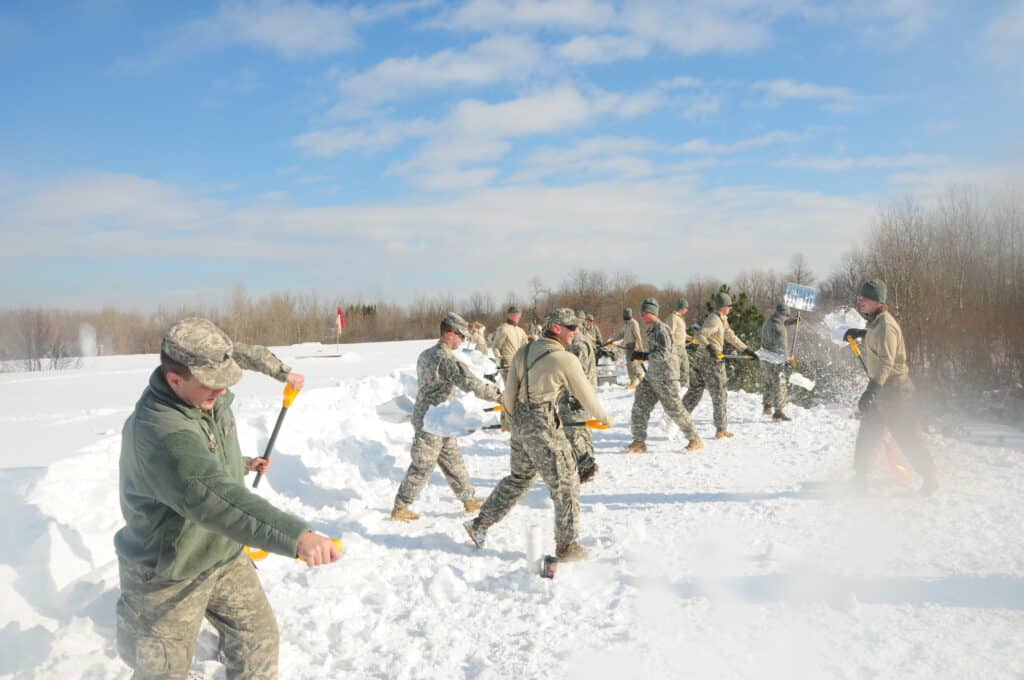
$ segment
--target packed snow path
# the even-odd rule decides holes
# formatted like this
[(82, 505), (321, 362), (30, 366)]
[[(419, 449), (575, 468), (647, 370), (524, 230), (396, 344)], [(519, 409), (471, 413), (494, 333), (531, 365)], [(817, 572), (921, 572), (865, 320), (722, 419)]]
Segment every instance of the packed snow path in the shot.
[[(542, 528), (545, 551), (553, 552), (551, 503), (541, 481), (504, 521), (490, 530), (485, 550), (474, 550), (460, 524), (467, 518), (438, 472), (414, 507), (424, 518), (406, 525), (386, 518), (409, 460), (412, 426), (380, 421), (374, 406), (402, 392), (418, 353), (428, 341), (344, 346), (341, 359), (295, 359), (316, 351), (307, 346), (278, 349), (277, 353), (307, 375), (307, 388), (292, 407), (277, 442), (273, 469), (258, 491), (274, 503), (309, 519), (320, 532), (343, 538), (347, 550), (340, 563), (315, 570), (276, 555), (260, 563), (260, 574), (281, 628), (281, 678), (536, 678), (787, 677), (1012, 678), (1024, 673), (1024, 546), (1020, 539), (1024, 478), (1023, 441), (987, 430), (969, 441), (929, 436), (943, 486), (936, 496), (920, 500), (898, 484), (885, 494), (856, 499), (828, 493), (849, 472), (857, 423), (840, 408), (788, 409), (795, 420), (781, 424), (762, 418), (757, 395), (729, 394), (732, 440), (714, 441), (708, 397), (693, 414), (708, 447), (696, 455), (679, 454), (684, 443), (655, 409), (646, 455), (626, 455), (632, 392), (604, 386), (599, 394), (617, 424), (595, 436), (600, 472), (582, 493), (582, 543), (592, 550), (591, 561), (561, 566), (554, 580), (540, 579), (526, 568), (526, 533), (531, 524)], [(120, 525), (116, 483), (120, 425), (143, 389), (155, 356), (92, 359), (82, 370), (47, 374), (0, 374), (6, 450), (0, 465), (0, 678), (128, 678), (112, 647), (117, 570), (111, 537)], [(237, 390), (236, 410), (242, 449), (258, 454), (266, 443), (280, 404), (280, 384), (248, 374)], [(508, 435), (490, 431), (460, 440), (478, 494), (483, 498), (508, 471)], [(194, 669), (222, 678), (213, 632), (203, 630)]]

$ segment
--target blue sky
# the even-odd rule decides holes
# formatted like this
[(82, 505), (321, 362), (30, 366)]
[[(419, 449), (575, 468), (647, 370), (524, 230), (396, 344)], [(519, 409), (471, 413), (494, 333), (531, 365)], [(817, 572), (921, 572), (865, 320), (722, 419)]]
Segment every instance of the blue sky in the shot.
[(792, 253), (802, 252), (821, 275), (861, 238), (881, 206), (910, 195), (926, 201), (964, 182), (983, 189), (1024, 185), (1024, 2), (742, 0), (677, 2), (478, 0), (448, 3), (412, 0), (361, 4), (272, 0), (164, 3), (99, 0), (91, 2), (0, 4), (0, 282), (3, 306), (56, 305), (77, 308), (225, 300), (236, 282), (254, 292), (287, 289), (405, 301), (436, 293), (525, 291), (532, 275), (554, 285), (579, 267), (629, 272), (652, 284), (683, 283), (693, 275), (728, 278), (751, 267), (785, 269)]

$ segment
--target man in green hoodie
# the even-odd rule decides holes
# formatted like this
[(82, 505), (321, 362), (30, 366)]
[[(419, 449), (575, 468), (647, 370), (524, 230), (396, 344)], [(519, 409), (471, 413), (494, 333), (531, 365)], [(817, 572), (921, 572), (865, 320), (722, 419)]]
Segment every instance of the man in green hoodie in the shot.
[(204, 318), (188, 318), (175, 324), (162, 341), (160, 365), (150, 376), (149, 384), (123, 428), (119, 475), (120, 504), (126, 525), (113, 537), (119, 561), (121, 594), (117, 604), (117, 645), (120, 656), (135, 671), (134, 678), (184, 678), (190, 666), (195, 643), (204, 616), (218, 631), (228, 678), (277, 678), (278, 634), (276, 622), (244, 545), (303, 560), (311, 567), (335, 561), (341, 554), (330, 538), (311, 532), (306, 521), (282, 511), (249, 491), (242, 480), (247, 471), (269, 471), (270, 461), (264, 458), (243, 459), (231, 408), (233, 394), (226, 389), (240, 380), (243, 368), (256, 370), (300, 389), (304, 380), (264, 347), (233, 343), (223, 331)]

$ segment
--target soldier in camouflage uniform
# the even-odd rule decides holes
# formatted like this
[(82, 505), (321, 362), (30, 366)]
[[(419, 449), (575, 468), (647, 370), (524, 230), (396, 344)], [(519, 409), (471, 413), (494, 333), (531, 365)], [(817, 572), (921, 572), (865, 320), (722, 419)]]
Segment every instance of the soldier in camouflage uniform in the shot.
[(495, 330), (492, 346), (501, 377), (506, 380), (509, 363), (517, 350), (528, 342), (527, 334), (519, 325), (522, 314), (520, 308), (514, 304), (507, 308), (506, 320)]
[(880, 279), (873, 279), (864, 283), (857, 301), (858, 311), (868, 319), (866, 329), (849, 329), (843, 339), (862, 339), (863, 347), (862, 354), (869, 383), (858, 404), (861, 422), (856, 441), (853, 486), (855, 490), (865, 490), (871, 463), (876, 457), (886, 431), (890, 431), (904, 455), (922, 478), (921, 495), (932, 495), (938, 487), (934, 462), (920, 435), (920, 416), (913, 402), (915, 388), (910, 378), (902, 329), (888, 309), (886, 284)]
[(600, 328), (595, 322), (595, 316), (591, 313), (587, 313), (585, 316), (585, 323), (580, 332), (589, 335), (593, 342), (595, 348), (600, 347), (605, 344)]
[[(566, 436), (574, 451), (581, 484), (590, 481), (598, 470), (594, 455), (593, 439), (589, 428), (582, 426), (565, 426)], [(592, 337), (582, 331), (586, 316), (582, 310), (577, 310), (576, 314), (580, 329), (576, 337), (567, 349), (578, 358), (588, 380), (593, 388), (597, 389), (596, 355)], [(582, 422), (585, 418), (585, 413), (577, 400), (567, 393), (559, 400), (559, 414), (563, 423)]]
[(716, 428), (716, 440), (734, 436), (728, 429), (727, 404), (727, 379), (723, 357), (724, 343), (728, 343), (752, 358), (756, 358), (756, 354), (743, 343), (728, 326), (728, 315), (733, 307), (731, 297), (728, 293), (720, 292), (715, 294), (713, 303), (716, 309), (709, 313), (696, 337), (699, 347), (695, 356), (689, 389), (683, 398), (683, 405), (691, 414), (701, 400), (706, 386), (712, 400), (714, 421)]
[[(783, 421), (791, 420), (783, 411), (787, 395), (785, 364), (760, 361), (763, 374), (763, 415), (772, 415), (773, 419)], [(791, 317), (791, 311), (788, 305), (781, 303), (776, 306), (774, 314), (765, 321), (761, 329), (760, 338), (762, 348), (789, 358), (789, 346), (786, 326), (797, 324), (797, 319)]]
[(420, 354), (417, 363), (418, 388), (412, 419), (415, 432), (411, 450), (411, 463), (397, 493), (391, 519), (403, 521), (419, 520), (419, 515), (408, 508), (426, 485), (436, 466), (440, 467), (452, 490), (468, 512), (475, 512), (483, 502), (477, 499), (455, 437), (444, 437), (424, 431), (424, 418), (429, 407), (451, 400), (457, 388), (470, 392), (485, 400), (500, 401), (501, 395), (497, 388), (476, 378), (468, 368), (454, 356), (453, 351), (458, 349), (469, 332), (467, 322), (458, 314), (448, 313), (440, 324), (440, 338), (437, 344)]
[(660, 402), (665, 412), (688, 438), (687, 452), (694, 452), (704, 447), (689, 414), (683, 407), (678, 390), (678, 356), (675, 350), (671, 331), (658, 317), (660, 306), (655, 298), (646, 298), (641, 305), (641, 317), (646, 327), (646, 350), (644, 357), (648, 363), (648, 371), (636, 391), (631, 417), (631, 427), (633, 441), (626, 450), (631, 453), (639, 453), (648, 451), (645, 443), (650, 415), (655, 405)]
[(310, 567), (336, 561), (341, 552), (329, 538), (310, 532), (308, 522), (282, 511), (250, 492), (242, 480), (247, 471), (268, 472), (269, 459), (242, 457), (231, 407), (233, 395), (227, 388), (240, 380), (243, 368), (258, 371), (300, 389), (304, 380), (264, 347), (233, 342), (207, 319), (189, 318), (176, 323), (163, 339), (159, 367), (150, 375), (149, 384), (123, 428), (119, 472), (119, 497), (125, 524), (114, 537), (120, 577), (116, 632), (118, 654), (133, 670), (135, 679), (185, 678), (191, 664), (194, 646), (204, 616), (218, 630), (227, 678), (278, 678), (278, 627), (252, 563), (243, 551), (245, 544), (290, 557), (302, 557)]
[(690, 372), (689, 356), (687, 350), (689, 340), (686, 329), (685, 316), (688, 310), (688, 301), (684, 298), (679, 298), (676, 304), (676, 309), (670, 317), (671, 322), (670, 329), (674, 346), (679, 362), (679, 383), (681, 387), (689, 386)]
[(610, 420), (600, 403), (578, 360), (565, 350), (577, 334), (577, 321), (572, 309), (559, 308), (547, 314), (543, 337), (522, 348), (513, 359), (503, 400), (506, 411), (511, 414), (511, 474), (500, 481), (483, 506), (477, 518), (464, 525), (476, 547), (483, 547), (487, 530), (505, 516), (529, 490), (539, 472), (549, 490), (555, 509), (556, 556), (563, 560), (585, 559), (587, 552), (578, 542), (579, 506), (579, 479), (571, 448), (556, 412), (556, 404), (563, 393), (568, 392), (578, 400), (586, 413), (610, 425)]
[(643, 353), (646, 349), (644, 342), (644, 336), (641, 332), (638, 323), (633, 317), (633, 309), (628, 307), (623, 310), (624, 325), (619, 334), (609, 340), (609, 343), (617, 343), (625, 350), (627, 371), (630, 381), (628, 388), (635, 389), (643, 375), (642, 359), (636, 357), (635, 352)]

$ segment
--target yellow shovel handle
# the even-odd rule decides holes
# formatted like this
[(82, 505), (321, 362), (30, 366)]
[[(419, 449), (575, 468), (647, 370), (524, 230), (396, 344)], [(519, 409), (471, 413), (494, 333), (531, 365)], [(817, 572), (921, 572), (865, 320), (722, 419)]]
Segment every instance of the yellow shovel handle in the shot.
[(283, 408), (289, 408), (301, 391), (295, 388), (290, 384), (286, 383), (284, 390), (283, 403)]
[[(268, 551), (251, 547), (252, 546), (245, 546), (244, 549), (249, 558), (254, 561), (260, 561), (264, 559), (269, 555)], [(339, 551), (343, 551), (344, 547), (340, 538), (332, 538), (331, 541), (338, 547)]]

